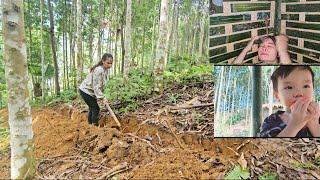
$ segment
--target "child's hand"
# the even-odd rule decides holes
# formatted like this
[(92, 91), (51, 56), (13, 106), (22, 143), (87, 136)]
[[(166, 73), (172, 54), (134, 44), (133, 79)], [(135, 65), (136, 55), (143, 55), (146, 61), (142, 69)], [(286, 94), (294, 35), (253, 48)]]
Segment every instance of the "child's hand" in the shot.
[(313, 136), (318, 137), (320, 136), (320, 126), (319, 122), (320, 114), (320, 108), (319, 104), (313, 101), (312, 101), (307, 109), (307, 120), (308, 118), (307, 126), (310, 131), (311, 132)]
[(289, 126), (294, 129), (298, 132), (306, 125), (310, 117), (307, 115), (309, 115), (307, 111), (308, 108), (312, 100), (304, 98), (300, 98), (290, 107), (291, 109), (291, 113), (289, 117), (290, 121), (289, 119), (288, 126)]

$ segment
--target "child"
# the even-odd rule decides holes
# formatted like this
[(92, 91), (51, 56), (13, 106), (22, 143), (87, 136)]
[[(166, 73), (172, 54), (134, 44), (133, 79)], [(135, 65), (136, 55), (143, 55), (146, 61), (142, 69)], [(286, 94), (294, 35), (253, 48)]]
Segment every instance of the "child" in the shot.
[(279, 66), (273, 73), (271, 77), (275, 98), (283, 104), (285, 111), (279, 111), (271, 115), (265, 119), (262, 125), (260, 133), (259, 132), (260, 137), (320, 137), (320, 127), (319, 123), (320, 111), (320, 105), (313, 100), (314, 86), (314, 74), (312, 70), (309, 66)]
[(239, 55), (232, 63), (237, 64), (242, 64), (247, 53), (251, 51), (256, 44), (258, 44), (259, 45), (258, 50), (258, 58), (261, 63), (268, 64), (290, 64), (292, 63), (290, 57), (288, 53), (288, 37), (284, 35), (280, 35), (276, 36), (257, 36), (253, 37)]

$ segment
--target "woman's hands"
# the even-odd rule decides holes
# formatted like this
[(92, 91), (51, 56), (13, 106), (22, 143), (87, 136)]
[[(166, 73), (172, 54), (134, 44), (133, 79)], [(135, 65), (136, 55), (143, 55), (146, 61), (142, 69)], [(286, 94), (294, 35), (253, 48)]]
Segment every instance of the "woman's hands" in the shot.
[(98, 105), (100, 108), (101, 109), (105, 108), (107, 106), (105, 105), (109, 103), (108, 102), (106, 98), (102, 98), (97, 100)]
[(261, 37), (257, 36), (254, 36), (254, 38), (253, 36), (247, 45), (242, 51), (239, 55), (232, 63), (237, 64), (242, 64), (245, 57), (248, 52), (252, 50), (255, 45), (256, 47), (258, 46), (254, 44), (255, 40), (259, 39)]
[(280, 64), (291, 64), (292, 62), (288, 52), (288, 37), (285, 35), (281, 34), (277, 36), (275, 36), (276, 42), (275, 41), (277, 51), (279, 56), (279, 60)]
[(247, 45), (244, 49), (245, 52), (246, 50), (246, 53), (250, 51), (255, 47), (258, 47), (258, 45), (253, 43), (260, 38), (262, 37), (260, 36), (254, 36), (254, 38), (253, 36)]

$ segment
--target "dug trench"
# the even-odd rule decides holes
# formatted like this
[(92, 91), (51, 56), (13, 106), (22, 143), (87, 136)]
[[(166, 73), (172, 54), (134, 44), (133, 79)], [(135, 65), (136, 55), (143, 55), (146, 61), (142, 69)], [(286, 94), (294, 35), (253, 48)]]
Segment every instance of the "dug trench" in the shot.
[[(135, 119), (135, 117), (120, 120), (122, 126), (119, 130), (111, 117), (106, 118), (103, 127), (98, 127), (86, 124), (86, 114), (65, 107), (58, 109), (37, 109), (33, 111), (34, 120), (33, 125), (35, 136), (35, 152), (38, 162), (38, 172), (40, 177), (71, 178), (103, 178), (110, 177), (114, 174), (122, 178), (175, 178), (180, 177), (197, 178), (203, 178), (216, 177), (221, 173), (225, 172), (231, 165), (228, 161), (232, 160), (236, 163), (237, 155), (228, 148), (235, 148), (242, 144), (244, 140), (235, 140), (231, 142), (220, 140), (204, 139), (196, 135), (176, 135), (177, 139), (168, 128), (162, 127)], [(246, 151), (253, 148), (251, 144), (241, 150)]]

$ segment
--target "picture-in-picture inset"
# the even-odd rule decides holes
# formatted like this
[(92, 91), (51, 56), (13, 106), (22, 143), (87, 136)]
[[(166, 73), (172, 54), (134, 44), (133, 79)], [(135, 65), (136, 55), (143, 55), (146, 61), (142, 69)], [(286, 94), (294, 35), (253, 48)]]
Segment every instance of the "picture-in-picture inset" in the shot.
[(320, 66), (222, 66), (215, 66), (214, 70), (215, 88), (215, 104), (214, 133), (215, 137), (320, 137), (320, 123), (319, 125), (320, 109), (319, 103), (320, 97), (319, 93), (320, 71)]
[(258, 0), (247, 1), (225, 0), (210, 0), (209, 49), (209, 58), (211, 63), (220, 64), (300, 64), (309, 63), (311, 64), (320, 63), (320, 6), (320, 1), (288, 0), (277, 1), (271, 0)]

